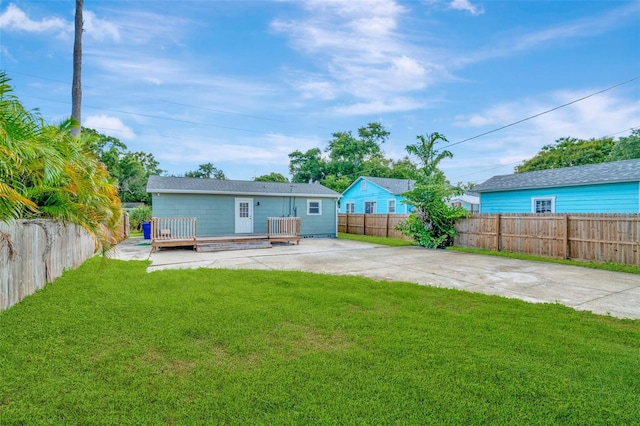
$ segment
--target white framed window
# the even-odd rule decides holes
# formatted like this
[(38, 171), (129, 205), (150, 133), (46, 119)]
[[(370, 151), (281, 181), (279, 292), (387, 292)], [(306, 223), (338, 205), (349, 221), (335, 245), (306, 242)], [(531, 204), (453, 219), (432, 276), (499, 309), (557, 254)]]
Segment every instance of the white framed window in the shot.
[(345, 211), (347, 214), (351, 213), (355, 213), (355, 202), (348, 202), (346, 203), (345, 204)]
[(362, 180), (360, 184), (360, 187), (361, 191), (365, 191), (367, 188), (366, 181), (364, 180)]
[(321, 215), (322, 213), (322, 204), (321, 200), (307, 200), (307, 215)]
[(366, 201), (365, 204), (365, 214), (373, 214), (377, 213), (377, 205), (376, 201)]
[(532, 199), (532, 213), (555, 213), (555, 197), (536, 197)]
[(388, 213), (396, 213), (396, 200), (394, 199), (389, 199), (388, 202)]

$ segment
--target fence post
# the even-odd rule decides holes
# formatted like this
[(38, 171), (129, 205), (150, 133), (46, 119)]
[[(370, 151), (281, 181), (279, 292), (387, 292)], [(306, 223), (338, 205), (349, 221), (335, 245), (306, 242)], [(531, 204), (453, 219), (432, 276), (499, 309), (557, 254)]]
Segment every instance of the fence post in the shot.
[(346, 216), (345, 231), (345, 233), (349, 234), (349, 226), (348, 228), (349, 222), (349, 215), (347, 212)]
[(389, 221), (390, 217), (389, 213), (387, 213), (386, 218), (386, 232), (385, 237), (389, 238)]
[(367, 218), (367, 214), (365, 213), (363, 217), (363, 235), (367, 235), (366, 232), (366, 226)]
[(563, 227), (564, 237), (563, 235), (564, 254), (564, 258), (569, 260), (570, 256), (569, 233), (569, 216), (565, 213), (563, 220), (564, 220)]
[(500, 251), (500, 233), (501, 219), (501, 215), (497, 214), (495, 223), (496, 231), (496, 239), (495, 243), (496, 251)]

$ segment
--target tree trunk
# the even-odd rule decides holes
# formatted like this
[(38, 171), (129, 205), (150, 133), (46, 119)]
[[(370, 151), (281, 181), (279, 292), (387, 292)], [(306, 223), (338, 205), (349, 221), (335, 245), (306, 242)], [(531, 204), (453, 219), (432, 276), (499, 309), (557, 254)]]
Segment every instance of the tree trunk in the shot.
[(83, 0), (76, 0), (75, 21), (75, 32), (73, 56), (73, 71), (72, 94), (72, 108), (71, 117), (77, 121), (78, 126), (72, 129), (72, 136), (80, 136), (81, 126), (81, 107), (82, 93), (81, 78), (82, 56), (82, 44), (83, 22)]

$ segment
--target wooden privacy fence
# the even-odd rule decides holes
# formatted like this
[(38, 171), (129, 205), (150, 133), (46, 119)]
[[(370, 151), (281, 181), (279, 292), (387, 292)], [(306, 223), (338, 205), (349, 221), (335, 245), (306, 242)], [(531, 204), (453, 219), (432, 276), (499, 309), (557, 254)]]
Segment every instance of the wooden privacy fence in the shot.
[(404, 239), (411, 240), (411, 238), (405, 236), (399, 231), (395, 230), (395, 226), (409, 217), (409, 214), (338, 214), (338, 232), (351, 234), (384, 237)]
[(84, 228), (75, 225), (56, 222), (49, 220), (39, 219), (37, 220), (19, 220), (9, 223), (0, 222), (0, 311), (7, 309), (17, 303), (25, 297), (44, 287), (46, 283), (50, 282), (61, 276), (66, 269), (77, 267), (94, 254), (95, 246), (95, 240)]
[(460, 246), (523, 253), (541, 256), (603, 262), (611, 262), (636, 265), (640, 266), (640, 214), (552, 214), (548, 215), (532, 214), (480, 214), (461, 220), (456, 225), (457, 235), (454, 244)]

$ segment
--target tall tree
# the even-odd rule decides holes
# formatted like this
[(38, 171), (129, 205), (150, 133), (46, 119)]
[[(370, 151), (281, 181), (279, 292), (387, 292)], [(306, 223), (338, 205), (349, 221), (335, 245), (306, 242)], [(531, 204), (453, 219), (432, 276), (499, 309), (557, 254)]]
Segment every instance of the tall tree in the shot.
[(194, 171), (189, 171), (185, 173), (184, 177), (199, 178), (211, 178), (223, 180), (226, 179), (224, 172), (216, 167), (215, 167), (213, 163), (206, 163), (204, 164), (200, 164), (198, 170)]
[(289, 154), (290, 161), (289, 166), (289, 170), (292, 176), (292, 182), (297, 183), (304, 183), (319, 182), (323, 180), (326, 174), (326, 163), (322, 157), (321, 149), (317, 148), (312, 148), (304, 153), (298, 150), (295, 151)]
[(609, 161), (609, 156), (615, 144), (614, 140), (609, 137), (585, 140), (568, 137), (558, 139), (555, 144), (546, 145), (534, 157), (515, 167), (515, 172), (519, 173), (533, 171), (559, 168), (582, 165), (599, 163)]
[(129, 152), (126, 145), (117, 138), (102, 134), (93, 129), (83, 128), (81, 138), (86, 147), (98, 156), (99, 160), (105, 165), (110, 174), (117, 182), (118, 193), (120, 198), (123, 202), (140, 202), (151, 203), (151, 198), (145, 190), (149, 175), (159, 175), (164, 173), (152, 154), (143, 152)]
[(76, 121), (77, 125), (72, 130), (72, 136), (79, 136), (81, 131), (81, 112), (82, 90), (81, 80), (82, 62), (82, 44), (83, 22), (83, 0), (76, 0), (74, 27), (73, 71), (72, 92), (72, 110), (71, 117)]
[(616, 161), (640, 158), (640, 129), (634, 129), (629, 136), (619, 138), (612, 150), (609, 157), (609, 161)]
[(318, 182), (338, 192), (342, 192), (356, 179), (362, 175), (378, 177), (389, 177), (393, 174), (392, 165), (392, 160), (385, 158), (381, 146), (386, 141), (390, 134), (382, 124), (374, 122), (358, 129), (358, 133), (355, 137), (351, 131), (336, 132), (332, 134), (333, 138), (328, 144), (324, 151), (327, 155), (323, 158), (322, 151), (318, 148), (313, 148), (304, 153), (300, 151), (295, 151), (289, 154), (290, 162), (289, 169), (292, 175), (292, 182)]
[(290, 181), (285, 176), (279, 173), (273, 172), (272, 173), (265, 175), (259, 176), (254, 178), (254, 181), (271, 182), (287, 183)]

